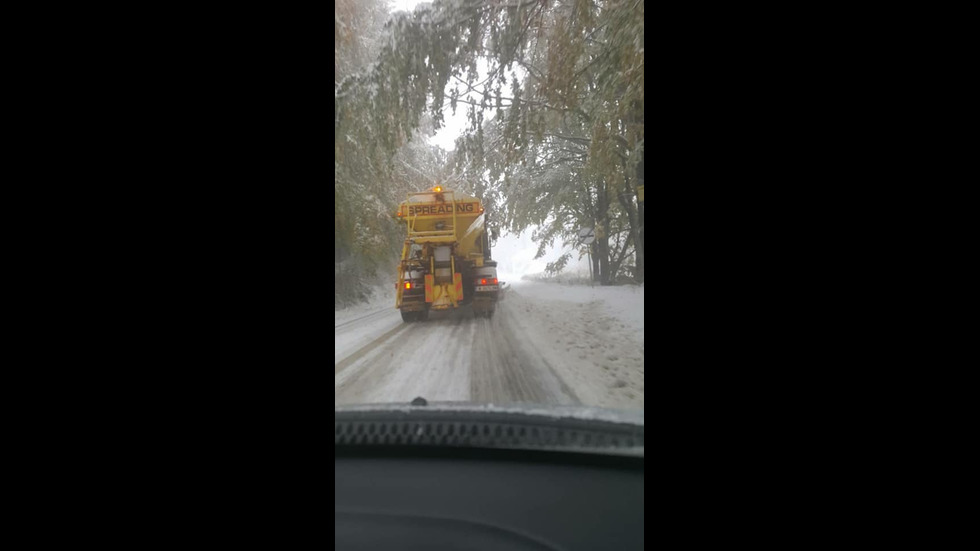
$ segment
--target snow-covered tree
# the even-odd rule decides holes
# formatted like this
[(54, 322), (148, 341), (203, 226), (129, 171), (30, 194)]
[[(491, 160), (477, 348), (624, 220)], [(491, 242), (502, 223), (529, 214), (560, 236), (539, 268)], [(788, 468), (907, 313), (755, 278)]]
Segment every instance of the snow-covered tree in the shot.
[[(600, 231), (595, 247), (601, 281), (609, 284), (623, 267), (643, 281), (643, 205), (636, 202), (636, 181), (642, 178), (644, 105), (643, 0), (438, 0), (388, 20), (375, 62), (364, 70), (339, 77), (335, 93), (338, 176), (350, 181), (366, 179), (398, 188), (392, 177), (392, 162), (430, 116), (434, 128), (441, 126), (444, 109), (466, 109), (471, 131), (457, 143), (451, 166), (442, 174), (479, 194), (505, 224), (514, 230), (545, 224), (534, 237), (542, 243), (561, 237), (588, 223)], [(379, 188), (376, 195), (382, 202), (394, 200)], [(484, 76), (476, 68), (482, 59), (488, 65)], [(345, 165), (358, 160), (359, 173)], [(483, 115), (487, 109), (495, 111), (487, 121)]]

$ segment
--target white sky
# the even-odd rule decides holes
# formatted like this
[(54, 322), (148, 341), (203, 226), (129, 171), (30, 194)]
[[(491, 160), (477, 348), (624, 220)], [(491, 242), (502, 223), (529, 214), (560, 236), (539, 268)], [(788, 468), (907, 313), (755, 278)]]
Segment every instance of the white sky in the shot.
[[(562, 247), (560, 242), (556, 242), (554, 246), (548, 249), (542, 258), (534, 260), (538, 247), (531, 239), (531, 233), (535, 228), (531, 227), (520, 235), (501, 235), (492, 247), (492, 256), (498, 263), (498, 278), (504, 281), (518, 281), (522, 275), (539, 273), (544, 271), (547, 263), (558, 259), (563, 252), (567, 252), (572, 247)], [(443, 111), (444, 125), (428, 142), (447, 151), (454, 151), (456, 138), (460, 137), (467, 125), (466, 114), (467, 104), (458, 104), (456, 114), (453, 115), (447, 98)], [(588, 256), (579, 261), (577, 252), (573, 252), (572, 257), (563, 273), (576, 272), (588, 274)], [(391, 11), (412, 11), (418, 4), (425, 3), (421, 0), (390, 0)], [(486, 77), (486, 62), (478, 62), (478, 71), (481, 80)], [(485, 120), (492, 116), (493, 110), (486, 110)]]
[(522, 275), (540, 273), (544, 271), (547, 263), (556, 260), (563, 252), (572, 251), (572, 256), (561, 274), (568, 274), (574, 272), (588, 274), (589, 270), (587, 256), (578, 262), (578, 252), (571, 247), (562, 247), (560, 242), (556, 241), (555, 246), (548, 249), (541, 259), (534, 259), (538, 246), (529, 238), (533, 228), (527, 230), (519, 237), (515, 235), (500, 236), (491, 249), (492, 258), (498, 262), (497, 270), (499, 279), (505, 281), (518, 281)]

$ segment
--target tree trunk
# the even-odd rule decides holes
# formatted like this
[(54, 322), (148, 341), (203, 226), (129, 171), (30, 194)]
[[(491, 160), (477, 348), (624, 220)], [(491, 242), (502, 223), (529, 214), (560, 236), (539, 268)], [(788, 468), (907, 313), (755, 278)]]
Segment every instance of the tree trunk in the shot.
[(618, 254), (610, 253), (611, 260), (610, 280), (615, 282), (632, 244), (632, 234), (628, 234), (622, 246), (618, 251)]
[(626, 171), (626, 164), (624, 159), (622, 165), (624, 172), (624, 188), (623, 192), (618, 194), (618, 199), (627, 216), (629, 227), (629, 237), (627, 243), (632, 242), (636, 251), (635, 256), (636, 263), (634, 278), (638, 283), (642, 283), (642, 271), (643, 261), (641, 240), (639, 236), (639, 225), (637, 207), (634, 206), (632, 197), (634, 192), (630, 184), (630, 179)]
[(610, 285), (609, 247), (608, 243), (609, 239), (609, 223), (608, 216), (609, 204), (608, 191), (605, 182), (600, 182), (597, 205), (598, 215), (598, 226), (596, 230), (596, 235), (597, 253), (599, 258), (600, 280), (600, 285)]
[[(645, 259), (644, 202), (640, 196), (640, 190), (644, 189), (644, 150), (641, 146), (638, 151), (634, 149), (633, 153), (638, 156), (634, 183), (637, 199), (637, 224), (634, 243), (635, 248), (636, 270), (635, 280), (639, 283), (643, 283), (645, 276)], [(634, 101), (629, 117), (629, 124), (638, 126), (639, 131), (636, 142), (639, 146), (643, 141), (643, 101)]]
[[(638, 230), (635, 242), (636, 256), (636, 279), (638, 283), (643, 283), (645, 276), (645, 263), (644, 246), (645, 242), (644, 233), (644, 201), (641, 201), (638, 193), (637, 197)], [(637, 166), (637, 189), (644, 185), (644, 163), (642, 153)]]
[(600, 274), (600, 285), (610, 285), (610, 273), (608, 243), (608, 235), (601, 238), (597, 238), (597, 246)]
[(599, 256), (597, 251), (596, 242), (593, 242), (590, 246), (591, 250), (592, 272), (592, 281), (593, 283), (599, 280)]

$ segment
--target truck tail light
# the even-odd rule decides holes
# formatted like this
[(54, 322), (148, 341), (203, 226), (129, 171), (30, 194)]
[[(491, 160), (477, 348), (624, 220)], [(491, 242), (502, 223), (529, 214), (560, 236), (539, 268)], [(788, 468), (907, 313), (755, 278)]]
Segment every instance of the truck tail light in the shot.
[(496, 285), (498, 282), (497, 278), (492, 278), (492, 283)]
[(407, 282), (406, 280), (405, 285), (405, 289), (411, 289), (412, 287), (412, 286), (411, 282)]
[(484, 278), (480, 280), (480, 284), (482, 285), (486, 285), (487, 283), (487, 279)]

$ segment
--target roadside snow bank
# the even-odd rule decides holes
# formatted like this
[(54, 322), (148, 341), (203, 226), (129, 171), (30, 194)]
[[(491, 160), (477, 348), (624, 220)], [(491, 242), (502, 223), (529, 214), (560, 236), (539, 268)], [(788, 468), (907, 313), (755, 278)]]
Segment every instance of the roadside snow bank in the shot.
[(603, 287), (574, 286), (517, 280), (512, 285), (504, 304), (513, 311), (515, 319), (527, 336), (538, 343), (538, 349), (584, 405), (626, 409), (643, 409), (644, 383), (643, 356), (643, 287), (627, 286)]
[(524, 281), (519, 281), (512, 284), (516, 290), (532, 298), (554, 301), (564, 301), (576, 303), (594, 303), (607, 315), (624, 322), (626, 328), (641, 336), (644, 328), (643, 313), (644, 287), (640, 286), (592, 286), (569, 285)]
[(396, 289), (394, 287), (394, 281), (389, 285), (372, 287), (368, 301), (340, 310), (335, 310), (335, 326), (350, 320), (381, 309), (387, 307), (394, 310)]

